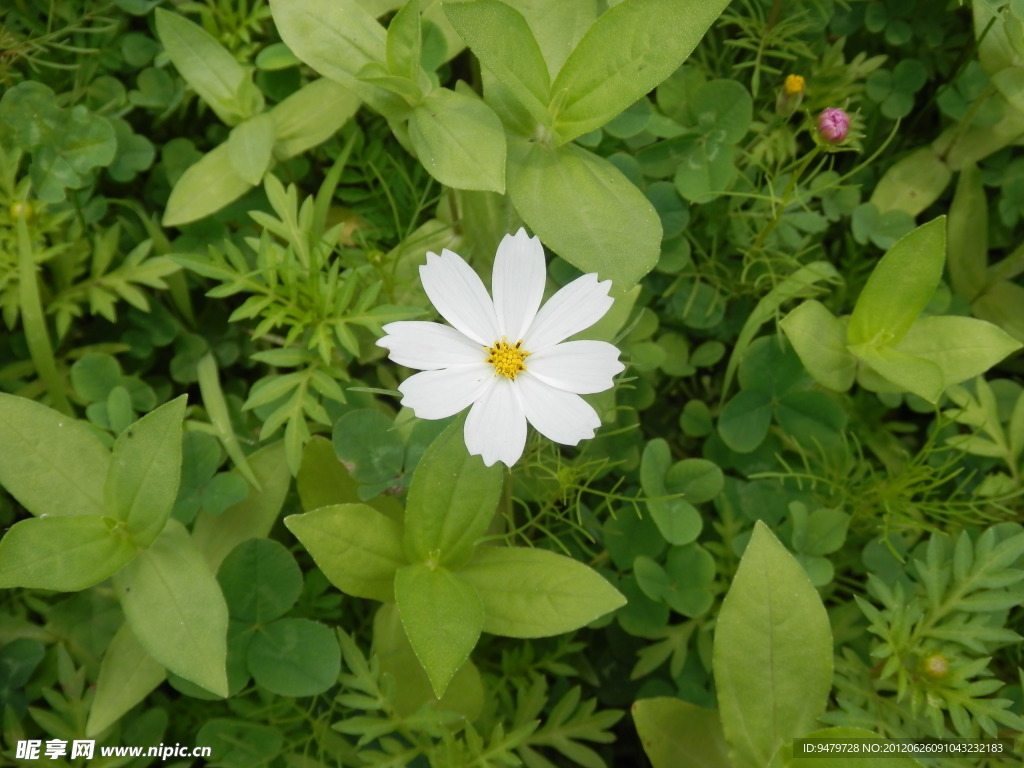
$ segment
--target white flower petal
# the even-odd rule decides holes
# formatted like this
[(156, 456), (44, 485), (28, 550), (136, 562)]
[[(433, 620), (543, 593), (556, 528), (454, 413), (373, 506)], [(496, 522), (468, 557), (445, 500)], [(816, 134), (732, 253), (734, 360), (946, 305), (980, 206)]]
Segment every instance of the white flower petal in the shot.
[(530, 355), (526, 360), (527, 369), (534, 376), (552, 387), (578, 394), (584, 394), (601, 392), (612, 387), (613, 377), (624, 369), (624, 365), (618, 360), (619, 350), (611, 344), (603, 341), (582, 340), (562, 343)]
[(389, 356), (392, 361), (401, 365), (422, 370), (435, 370), (452, 366), (476, 363), (486, 359), (487, 354), (482, 346), (451, 327), (432, 322), (416, 321), (397, 321), (383, 326), (386, 336), (378, 340), (376, 344), (389, 350)]
[(457, 366), (442, 370), (431, 370), (418, 373), (405, 380), (398, 388), (403, 395), (402, 404), (412, 409), (417, 417), (425, 419), (441, 419), (458, 413), (485, 395), (487, 391), (495, 382), (494, 368), (483, 361), (478, 364)]
[(499, 460), (511, 468), (521, 456), (525, 447), (527, 428), (523, 409), (512, 382), (502, 377), (497, 377), (493, 386), (479, 399), (475, 402), (467, 417), (464, 432), (466, 445), (471, 455), (480, 455), (487, 467)]
[(505, 235), (498, 247), (492, 274), (493, 301), (500, 334), (513, 343), (522, 339), (534, 318), (542, 300), (546, 277), (546, 269), (543, 247), (537, 237), (530, 238), (522, 228), (514, 235)]
[(523, 409), (527, 419), (542, 435), (555, 442), (568, 445), (577, 445), (581, 440), (592, 438), (601, 421), (594, 409), (578, 395), (549, 386), (527, 371), (516, 378), (515, 383), (518, 387)]
[(427, 263), (418, 269), (425, 292), (437, 310), (449, 323), (466, 336), (482, 345), (491, 346), (499, 337), (493, 304), (479, 276), (460, 256), (444, 248), (441, 255), (427, 253)]
[(538, 352), (556, 344), (592, 325), (604, 315), (612, 305), (614, 300), (608, 294), (612, 281), (597, 282), (597, 274), (592, 273), (581, 276), (555, 293), (539, 311), (524, 337), (523, 348), (531, 352)]

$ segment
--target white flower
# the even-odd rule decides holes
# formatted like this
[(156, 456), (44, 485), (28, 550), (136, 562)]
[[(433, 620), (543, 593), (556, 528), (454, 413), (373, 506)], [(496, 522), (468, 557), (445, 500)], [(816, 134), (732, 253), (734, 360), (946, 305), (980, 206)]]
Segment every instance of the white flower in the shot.
[(488, 467), (499, 460), (511, 467), (524, 453), (528, 420), (544, 437), (569, 446), (591, 437), (601, 422), (595, 410), (578, 395), (603, 391), (611, 387), (613, 377), (624, 369), (615, 346), (603, 341), (563, 341), (600, 320), (614, 302), (608, 295), (610, 281), (598, 282), (595, 274), (584, 275), (556, 292), (541, 309), (546, 272), (543, 249), (538, 238), (530, 238), (522, 228), (514, 235), (506, 235), (498, 247), (492, 274), (493, 302), (475, 271), (455, 252), (429, 253), (419, 272), (426, 294), (450, 327), (433, 322), (411, 321), (393, 322), (382, 327), (387, 334), (376, 343), (388, 349), (391, 361), (423, 371), (401, 383), (402, 403), (423, 419), (443, 419), (472, 406), (465, 424), (465, 441), (471, 455), (481, 455)]

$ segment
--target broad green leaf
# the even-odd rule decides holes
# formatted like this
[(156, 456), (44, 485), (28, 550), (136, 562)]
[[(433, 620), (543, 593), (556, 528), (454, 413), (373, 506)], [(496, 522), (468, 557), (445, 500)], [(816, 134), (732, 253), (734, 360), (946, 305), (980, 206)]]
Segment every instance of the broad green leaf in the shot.
[(126, 617), (136, 638), (153, 658), (172, 672), (219, 696), (227, 696), (226, 655), (228, 612), (224, 597), (214, 576), (183, 526), (171, 519), (151, 547), (142, 551), (129, 565), (117, 574), (114, 585)]
[(237, 546), (222, 563), (217, 574), (231, 617), (263, 626), (284, 615), (295, 604), (302, 590), (303, 582), (302, 573), (295, 559), (283, 545), (271, 539), (251, 539)]
[(1020, 349), (1022, 344), (995, 325), (975, 318), (956, 316), (932, 316), (919, 318), (895, 347), (898, 351), (933, 362), (941, 369), (945, 386), (958, 383), (984, 373), (1007, 356)]
[(477, 1), (445, 5), (444, 10), (447, 17), (480, 61), (521, 103), (540, 125), (550, 124), (548, 108), (550, 97), (550, 75), (539, 45), (527, 21), (519, 11), (499, 0), (475, 0)]
[(800, 391), (788, 393), (777, 401), (774, 411), (775, 420), (782, 429), (795, 440), (805, 447), (817, 446), (826, 447), (839, 440), (847, 423), (847, 412), (834, 396), (822, 391)]
[(340, 504), (285, 518), (285, 525), (307, 549), (324, 574), (337, 588), (351, 595), (388, 602), (394, 599), (393, 583), (396, 571), (407, 563), (402, 544), (402, 533), (399, 525), (376, 510), (364, 504)]
[(938, 156), (934, 148), (926, 146), (911, 153), (890, 166), (878, 182), (869, 201), (883, 214), (893, 210), (901, 211), (916, 217), (936, 201), (948, 185), (952, 177), (952, 171), (943, 159)]
[(171, 192), (162, 221), (165, 227), (179, 226), (198, 220), (218, 211), (254, 187), (234, 171), (228, 146), (226, 142), (213, 149), (194, 164), (188, 167), (179, 178)]
[(653, 768), (730, 768), (730, 764), (719, 714), (678, 699), (660, 697), (637, 700), (632, 706), (632, 717), (645, 752)]
[(670, 467), (665, 476), (665, 488), (670, 493), (681, 493), (688, 502), (696, 504), (712, 501), (721, 491), (724, 483), (722, 470), (714, 463), (705, 459), (689, 458), (677, 462)]
[(856, 360), (847, 349), (847, 331), (843, 323), (818, 301), (808, 299), (781, 319), (780, 326), (806, 369), (819, 384), (834, 391), (845, 392), (852, 386), (856, 372)]
[(690, 202), (700, 204), (708, 203), (727, 191), (737, 173), (735, 157), (736, 151), (733, 146), (715, 141), (710, 137), (703, 135), (686, 139), (681, 154), (679, 166), (674, 178), (674, 186), (681, 196)]
[(395, 574), (394, 593), (403, 628), (418, 659), (426, 672), (436, 696), (441, 697), (458, 669), (463, 666), (477, 642), (485, 621), (481, 600), (472, 587), (455, 574), (443, 568), (432, 569), (425, 564), (418, 563), (402, 567)]
[(573, 559), (547, 550), (528, 548), (479, 547), (469, 562), (456, 572), (460, 579), (474, 588), (483, 604), (483, 630), (493, 634), (523, 638), (551, 636), (577, 629), (625, 604), (625, 598), (597, 572)]
[(175, 12), (159, 8), (155, 12), (156, 31), (165, 50), (181, 76), (212, 109), (226, 125), (235, 125), (262, 109), (262, 96), (256, 104), (245, 103), (242, 97), (245, 83), (249, 76), (232, 54), (201, 27)]
[(504, 192), (506, 150), (504, 130), (498, 117), (483, 101), (445, 88), (433, 90), (412, 112), (409, 121), (409, 139), (420, 161), (434, 178), (447, 186), (463, 189)]
[(386, 40), (386, 57), (388, 69), (392, 75), (410, 80), (415, 84), (419, 79), (421, 68), (421, 59), (422, 41), (419, 0), (407, 0), (393, 17), (387, 31)]
[(988, 287), (972, 304), (973, 313), (980, 318), (988, 321), (1004, 329), (1020, 341), (1024, 341), (1024, 315), (1018, 309), (1024, 305), (1024, 287), (1012, 282), (1005, 280)]
[(833, 650), (829, 619), (822, 602), (801, 566), (781, 544), (763, 522), (758, 521), (719, 614), (714, 640), (713, 667), (724, 731), (735, 768), (765, 768), (779, 747), (812, 729), (825, 710), (832, 679)]
[(715, 561), (712, 555), (698, 544), (692, 543), (685, 546), (673, 546), (669, 551), (665, 569), (669, 582), (664, 599), (673, 610), (688, 617), (700, 616), (710, 609), (714, 600), (713, 587), (716, 575)]
[(901, 351), (891, 346), (860, 345), (849, 347), (851, 352), (869, 366), (877, 374), (901, 390), (913, 393), (932, 403), (936, 403), (941, 395), (945, 385), (942, 369), (934, 362)]
[(237, 545), (249, 539), (267, 537), (283, 505), (291, 484), (291, 477), (287, 464), (284, 460), (284, 444), (279, 441), (259, 449), (248, 457), (253, 476), (259, 480), (261, 489), (250, 487), (248, 497), (217, 515), (201, 512), (193, 527), (193, 539), (212, 570), (216, 571), (223, 560)]
[(504, 480), (504, 472), (497, 464), (487, 468), (479, 456), (469, 456), (464, 443), (462, 420), (456, 420), (430, 444), (414, 472), (408, 495), (403, 543), (408, 560), (457, 567), (468, 560), (478, 539), (486, 532), (494, 516)]
[(103, 486), (110, 462), (110, 453), (96, 435), (82, 423), (32, 400), (0, 392), (0, 485), (31, 513), (36, 516), (101, 515), (105, 510)]
[(948, 214), (947, 229), (948, 246), (947, 263), (953, 290), (970, 301), (979, 294), (987, 282), (988, 240), (988, 210), (986, 196), (981, 179), (981, 175), (976, 165), (970, 163), (961, 170)]
[(270, 167), (275, 138), (275, 122), (269, 114), (260, 114), (243, 121), (232, 129), (226, 142), (228, 159), (235, 174), (247, 183), (254, 186), (259, 184)]
[(659, 216), (648, 199), (610, 162), (574, 145), (551, 148), (539, 143), (513, 141), (509, 143), (508, 192), (516, 209), (533, 232), (556, 253), (583, 272), (596, 272), (601, 279), (612, 279), (618, 292), (628, 290), (654, 267), (660, 255), (662, 230)]
[(309, 511), (333, 504), (353, 503), (359, 500), (356, 483), (347, 469), (338, 458), (330, 441), (322, 436), (314, 436), (305, 446), (300, 470), (296, 477), (296, 487), (303, 510)]
[(882, 258), (872, 272), (854, 308), (848, 327), (848, 340), (851, 345), (886, 345), (898, 342), (928, 303), (940, 281), (945, 259), (945, 216), (940, 216), (914, 230), (900, 239)]
[(754, 450), (766, 439), (772, 418), (772, 399), (769, 393), (760, 389), (747, 389), (739, 392), (726, 403), (720, 415), (718, 423), (718, 432), (724, 443), (731, 449), (739, 453), (748, 453)]
[(315, 696), (337, 684), (341, 663), (340, 649), (335, 634), (326, 625), (304, 618), (284, 618), (258, 628), (248, 647), (248, 665), (255, 681), (264, 688), (280, 696), (297, 697)]
[(753, 103), (750, 94), (744, 86), (736, 80), (724, 78), (710, 81), (699, 87), (693, 96), (689, 108), (694, 119), (694, 127), (714, 141), (732, 144), (740, 141), (750, 129), (753, 117)]
[(74, 516), (29, 518), (15, 523), (0, 541), (0, 588), (20, 587), (66, 591), (77, 591), (94, 585), (111, 576), (135, 557), (138, 549), (123, 532), (114, 530), (114, 521), (95, 515), (78, 515)]
[(182, 459), (182, 423), (188, 398), (183, 395), (158, 408), (140, 419), (119, 435), (113, 447), (109, 471), (106, 479), (105, 492), (108, 514), (124, 523), (128, 533), (136, 544), (143, 547), (149, 546), (162, 530), (173, 507), (178, 492)]
[(562, 142), (567, 142), (604, 124), (654, 88), (676, 70), (686, 59), (712, 24), (728, 4), (728, 0), (625, 0), (600, 16), (566, 60), (553, 82), (551, 90), (555, 114), (555, 129)]
[(162, 683), (166, 677), (165, 669), (150, 656), (135, 637), (128, 623), (124, 623), (112, 639), (105, 652), (100, 666), (95, 695), (91, 703), (86, 729), (86, 736), (95, 737), (112, 725)]
[(275, 134), (274, 157), (279, 160), (285, 160), (318, 145), (336, 133), (358, 110), (361, 102), (354, 93), (342, 85), (328, 78), (321, 78), (304, 86), (273, 107), (269, 113), (274, 122)]

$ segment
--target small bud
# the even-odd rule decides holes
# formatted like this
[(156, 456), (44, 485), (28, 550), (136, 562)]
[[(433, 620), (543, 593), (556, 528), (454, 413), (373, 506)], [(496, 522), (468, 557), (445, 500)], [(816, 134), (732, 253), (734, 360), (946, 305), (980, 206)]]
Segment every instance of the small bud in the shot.
[(805, 91), (805, 81), (803, 77), (799, 75), (791, 74), (786, 77), (782, 88), (777, 96), (776, 107), (776, 113), (784, 117), (789, 117), (796, 111), (803, 99)]
[(9, 214), (14, 221), (21, 219), (29, 220), (34, 216), (34, 211), (31, 203), (24, 201), (16, 201), (9, 206)]
[(947, 657), (940, 653), (934, 653), (924, 658), (921, 663), (922, 670), (925, 675), (934, 679), (939, 679), (944, 677), (948, 674), (950, 665)]
[(818, 118), (818, 131), (823, 140), (831, 144), (838, 144), (845, 140), (849, 131), (850, 123), (850, 116), (840, 108), (827, 108), (821, 112)]

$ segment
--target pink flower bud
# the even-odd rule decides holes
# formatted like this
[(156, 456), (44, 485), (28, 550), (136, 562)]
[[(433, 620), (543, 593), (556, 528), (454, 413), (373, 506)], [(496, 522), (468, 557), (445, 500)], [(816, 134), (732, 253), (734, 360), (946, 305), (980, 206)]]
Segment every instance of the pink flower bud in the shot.
[(833, 144), (841, 143), (847, 136), (850, 125), (850, 117), (844, 110), (836, 108), (827, 108), (821, 112), (818, 118), (818, 129), (821, 136), (826, 142)]

